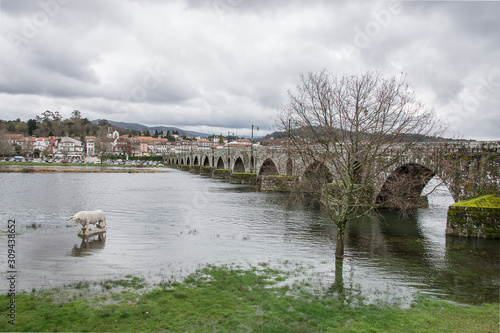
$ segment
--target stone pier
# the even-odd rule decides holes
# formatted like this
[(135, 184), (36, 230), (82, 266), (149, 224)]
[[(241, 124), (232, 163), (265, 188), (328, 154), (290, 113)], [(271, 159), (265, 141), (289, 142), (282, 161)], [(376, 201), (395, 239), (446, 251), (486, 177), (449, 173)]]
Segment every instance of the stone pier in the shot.
[(451, 205), (448, 211), (446, 232), (448, 235), (485, 238), (500, 238), (500, 195), (485, 195), (471, 200), (461, 201)]

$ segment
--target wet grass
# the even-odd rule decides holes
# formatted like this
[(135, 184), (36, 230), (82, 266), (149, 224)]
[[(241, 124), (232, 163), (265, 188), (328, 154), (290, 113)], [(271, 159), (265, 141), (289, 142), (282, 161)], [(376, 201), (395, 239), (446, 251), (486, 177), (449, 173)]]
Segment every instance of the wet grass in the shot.
[[(81, 297), (55, 302), (54, 297), (58, 292), (41, 291), (16, 296), (16, 326), (10, 325), (6, 310), (0, 311), (0, 331), (90, 331), (213, 332), (375, 332), (497, 332), (499, 325), (499, 309), (498, 304), (467, 307), (421, 298), (408, 309), (388, 306), (363, 305), (362, 299), (355, 307), (346, 303), (342, 292), (323, 294), (310, 292), (299, 283), (294, 287), (276, 284), (290, 274), (272, 269), (265, 264), (255, 268), (247, 269), (224, 267), (207, 267), (189, 276), (182, 282), (164, 281), (153, 289), (141, 292), (137, 291), (144, 285), (144, 280), (130, 275), (121, 280), (103, 281), (99, 284), (123, 287), (107, 296), (88, 296), (84, 289), (89, 288), (89, 284), (83, 283), (79, 285)], [(4, 295), (0, 299), (0, 308), (7, 309), (10, 299)]]
[(103, 288), (107, 290), (111, 290), (111, 289), (119, 287), (126, 288), (130, 288), (136, 290), (144, 288), (146, 286), (143, 278), (128, 275), (124, 277), (126, 278), (125, 279), (113, 280), (107, 280), (103, 281), (100, 283)]

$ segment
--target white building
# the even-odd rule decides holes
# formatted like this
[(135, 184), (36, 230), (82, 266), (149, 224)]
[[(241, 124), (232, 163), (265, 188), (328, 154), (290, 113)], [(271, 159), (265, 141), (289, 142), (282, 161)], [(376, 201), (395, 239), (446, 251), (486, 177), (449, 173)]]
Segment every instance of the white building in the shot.
[(73, 138), (67, 137), (62, 137), (58, 142), (56, 147), (54, 153), (59, 154), (61, 154), (68, 157), (78, 157), (82, 158), (84, 154), (83, 143), (79, 140)]
[(36, 137), (35, 140), (33, 150), (37, 149), (42, 152), (47, 149), (48, 150), (51, 146), (51, 141), (49, 138), (45, 137)]
[(86, 155), (89, 156), (94, 156), (95, 154), (95, 139), (97, 139), (93, 136), (87, 136), (85, 137), (86, 151)]

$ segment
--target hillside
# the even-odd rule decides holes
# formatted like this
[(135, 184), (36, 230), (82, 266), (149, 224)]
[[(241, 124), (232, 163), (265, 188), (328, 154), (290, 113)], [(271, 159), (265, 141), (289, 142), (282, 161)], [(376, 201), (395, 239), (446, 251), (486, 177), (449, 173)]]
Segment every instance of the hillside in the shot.
[(58, 112), (54, 112), (47, 110), (40, 115), (27, 121), (23, 121), (19, 119), (13, 120), (0, 120), (0, 134), (21, 134), (25, 136), (35, 136), (39, 137), (54, 136), (63, 136), (82, 137), (88, 135), (98, 136), (108, 131), (108, 124), (122, 134), (128, 134), (132, 131), (139, 132), (149, 131), (152, 135), (157, 131), (162, 132), (166, 135), (168, 131), (172, 132), (176, 131), (181, 136), (185, 135), (189, 137), (209, 137), (209, 134), (181, 129), (176, 127), (166, 126), (147, 126), (136, 123), (119, 122), (111, 120), (102, 119), (90, 120), (81, 116), (79, 111), (75, 110), (71, 118), (64, 119)]
[[(474, 140), (464, 140), (448, 138), (438, 137), (431, 137), (425, 136), (427, 137), (423, 137), (418, 141), (425, 142), (438, 142), (457, 141), (476, 141)], [(269, 134), (262, 138), (262, 141), (270, 140), (285, 139), (288, 137), (288, 133), (284, 131), (276, 131), (274, 132)], [(366, 135), (368, 141), (369, 136), (370, 135)], [(410, 134), (406, 136), (410, 137)]]
[[(185, 135), (191, 137), (196, 137), (198, 136), (203, 137), (207, 137), (212, 134), (208, 134), (199, 132), (191, 131), (184, 130), (176, 127), (164, 126), (146, 126), (141, 124), (135, 123), (119, 122), (108, 120), (109, 124), (110, 124), (119, 128), (133, 130), (141, 131), (142, 132), (146, 130), (150, 131), (153, 134), (156, 130), (159, 132), (163, 131), (165, 134), (168, 131), (178, 131), (180, 136)], [(91, 122), (97, 123), (101, 120), (98, 119)]]

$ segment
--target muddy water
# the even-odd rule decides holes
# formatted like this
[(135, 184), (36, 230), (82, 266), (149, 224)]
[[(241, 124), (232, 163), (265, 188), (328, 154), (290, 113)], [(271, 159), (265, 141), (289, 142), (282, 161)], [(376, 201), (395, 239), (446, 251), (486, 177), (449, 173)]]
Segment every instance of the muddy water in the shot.
[[(433, 192), (429, 208), (419, 210), (417, 214), (403, 218), (393, 213), (385, 213), (383, 218), (354, 221), (348, 227), (346, 241), (346, 256), (342, 272), (334, 264), (335, 225), (318, 210), (305, 210), (299, 207), (284, 208), (283, 195), (256, 192), (251, 187), (234, 185), (175, 170), (164, 173), (146, 174), (18, 174), (0, 174), (0, 212), (1, 230), (6, 232), (8, 219), (16, 219), (16, 268), (18, 275), (16, 288), (24, 290), (121, 277), (128, 274), (138, 275), (153, 283), (182, 277), (207, 264), (232, 264), (246, 267), (267, 264), (279, 268), (297, 271), (296, 278), (307, 281), (326, 292), (338, 290), (340, 283), (342, 291), (363, 296), (369, 301), (409, 303), (419, 292), (463, 303), (499, 302), (499, 240), (474, 240), (445, 236), (447, 206), (453, 202), (445, 187)], [(107, 234), (84, 243), (77, 235), (78, 228), (66, 219), (77, 211), (101, 209), (107, 213)], [(7, 237), (3, 231), (0, 235), (0, 270), (4, 276), (7, 271)], [(7, 290), (6, 278), (2, 278), (0, 286), (2, 293)]]

